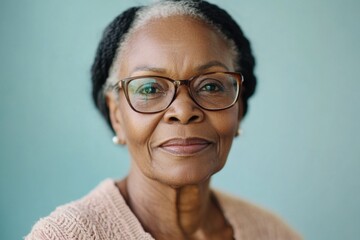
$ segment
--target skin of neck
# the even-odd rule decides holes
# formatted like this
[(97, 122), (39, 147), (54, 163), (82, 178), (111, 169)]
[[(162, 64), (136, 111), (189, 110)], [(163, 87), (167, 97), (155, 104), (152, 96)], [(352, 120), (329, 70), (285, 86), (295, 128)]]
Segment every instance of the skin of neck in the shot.
[(118, 183), (118, 187), (128, 205), (143, 226), (144, 230), (152, 234), (155, 239), (209, 239), (214, 236), (212, 232), (218, 230), (226, 225), (221, 212), (212, 200), (210, 189), (210, 179), (197, 184), (184, 186), (175, 188), (144, 176), (137, 167), (135, 163), (131, 168), (130, 173), (127, 178)]

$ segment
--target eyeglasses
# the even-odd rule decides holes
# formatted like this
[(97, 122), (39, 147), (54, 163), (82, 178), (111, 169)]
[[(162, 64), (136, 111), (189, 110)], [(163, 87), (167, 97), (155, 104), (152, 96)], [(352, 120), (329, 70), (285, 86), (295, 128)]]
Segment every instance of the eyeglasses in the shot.
[(169, 107), (176, 97), (177, 89), (182, 85), (187, 86), (189, 95), (194, 102), (203, 109), (212, 111), (221, 110), (229, 108), (235, 104), (239, 97), (243, 80), (243, 76), (239, 73), (229, 72), (211, 72), (195, 76), (187, 80), (176, 80), (166, 77), (150, 75), (132, 77), (121, 80), (113, 86), (116, 91), (120, 91), (120, 88), (123, 89), (126, 98), (131, 108), (135, 111), (141, 113), (155, 113), (160, 112)]

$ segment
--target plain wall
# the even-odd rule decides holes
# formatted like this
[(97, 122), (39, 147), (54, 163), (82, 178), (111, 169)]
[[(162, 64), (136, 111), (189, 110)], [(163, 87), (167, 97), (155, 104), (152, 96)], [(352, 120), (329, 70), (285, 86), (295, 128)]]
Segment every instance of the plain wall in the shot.
[[(307, 239), (360, 239), (360, 149), (359, 145), (360, 127), (360, 65), (360, 0), (272, 0), (232, 0), (214, 1), (231, 13), (251, 40), (257, 63), (258, 88), (255, 96), (250, 102), (250, 110), (242, 125), (244, 134), (235, 140), (226, 167), (211, 181), (215, 187), (252, 201), (277, 213)], [(66, 0), (60, 1), (38, 0), (27, 1), (13, 0), (1, 0), (0, 9), (0, 239), (19, 239), (30, 231), (32, 225), (41, 217), (47, 215), (57, 206), (83, 196), (105, 178), (121, 178), (125, 176), (129, 165), (129, 158), (125, 148), (114, 146), (111, 140), (112, 134), (94, 107), (90, 95), (91, 90), (89, 70), (103, 29), (114, 17), (126, 8), (147, 1), (101, 0)]]

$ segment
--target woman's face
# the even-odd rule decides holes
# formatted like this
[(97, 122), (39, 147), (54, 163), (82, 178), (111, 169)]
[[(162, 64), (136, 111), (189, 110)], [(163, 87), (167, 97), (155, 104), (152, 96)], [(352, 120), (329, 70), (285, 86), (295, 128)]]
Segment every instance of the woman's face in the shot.
[[(127, 144), (132, 160), (132, 171), (139, 171), (147, 177), (172, 186), (180, 186), (199, 183), (206, 180), (224, 166), (234, 137), (237, 131), (242, 113), (241, 104), (236, 104), (229, 109), (217, 111), (208, 111), (202, 109), (192, 101), (185, 86), (180, 86), (176, 98), (169, 108), (160, 113), (150, 114), (143, 114), (136, 112), (130, 108), (121, 89), (118, 102), (113, 96), (109, 95), (107, 100), (109, 106), (112, 124), (119, 139)], [(204, 23), (188, 17), (178, 16), (174, 16), (163, 19), (152, 20), (131, 35), (128, 43), (122, 51), (119, 68), (119, 79), (136, 76), (147, 75), (156, 75), (169, 77), (173, 79), (188, 79), (195, 75), (216, 71), (234, 71), (231, 52), (227, 44), (217, 33)]]

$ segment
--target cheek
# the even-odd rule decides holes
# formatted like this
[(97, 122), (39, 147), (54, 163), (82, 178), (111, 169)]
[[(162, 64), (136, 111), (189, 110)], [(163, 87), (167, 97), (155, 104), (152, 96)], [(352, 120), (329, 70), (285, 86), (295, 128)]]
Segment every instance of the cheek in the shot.
[(156, 127), (156, 119), (151, 119), (155, 116), (148, 115), (150, 116), (137, 113), (131, 110), (124, 119), (127, 122), (124, 125), (126, 129), (125, 132), (126, 145), (128, 149), (131, 158), (131, 162), (137, 166), (137, 169), (140, 169), (143, 174), (151, 178), (153, 177), (151, 153), (149, 146), (154, 130)]
[(217, 112), (214, 112), (214, 114), (211, 119), (213, 125), (217, 132), (220, 137), (225, 138), (230, 138), (232, 139), (234, 137), (237, 130), (239, 124), (239, 120), (238, 116), (239, 116), (238, 108), (239, 107), (235, 106), (229, 109)]
[(156, 114), (141, 114), (136, 112), (131, 109), (127, 102), (125, 98), (120, 98), (120, 108), (121, 130), (124, 135), (126, 142), (128, 148), (133, 158), (138, 159), (139, 157), (144, 158), (150, 155), (147, 151), (148, 149), (147, 147), (155, 129), (159, 122), (162, 117)]
[(232, 108), (220, 112), (216, 112), (218, 113), (212, 117), (212, 124), (214, 127), (217, 133), (219, 140), (219, 153), (220, 157), (222, 160), (226, 160), (229, 151), (231, 147), (232, 142), (236, 133), (239, 124), (237, 107), (234, 107), (234, 109)]

